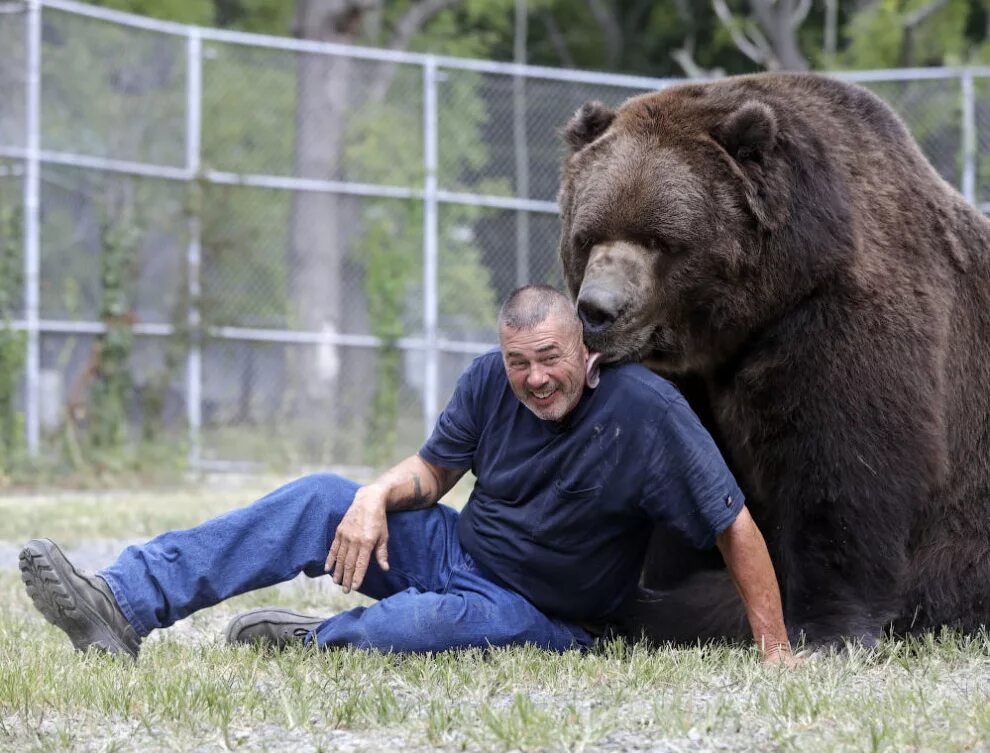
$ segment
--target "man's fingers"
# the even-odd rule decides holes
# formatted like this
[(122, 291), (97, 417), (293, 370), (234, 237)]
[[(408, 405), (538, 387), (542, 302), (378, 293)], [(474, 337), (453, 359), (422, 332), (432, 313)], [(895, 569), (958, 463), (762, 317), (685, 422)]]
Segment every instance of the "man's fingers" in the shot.
[(361, 547), (356, 544), (349, 546), (345, 559), (344, 557), (343, 578), (340, 582), (345, 593), (350, 592), (357, 561), (361, 553)]
[(341, 585), (344, 575), (344, 568), (348, 552), (350, 548), (346, 541), (342, 541), (336, 555), (333, 567), (332, 576), (334, 582)]
[(324, 570), (328, 573), (332, 571), (337, 558), (337, 556), (340, 546), (340, 539), (335, 535), (334, 539), (330, 547), (326, 561)]
[(387, 547), (387, 543), (388, 541), (387, 536), (383, 536), (376, 547), (375, 552), (377, 561), (382, 570), (387, 572), (389, 569)]
[(353, 575), (351, 586), (354, 590), (358, 590), (362, 583), (370, 563), (370, 551), (364, 548), (362, 548), (356, 561), (355, 569)]

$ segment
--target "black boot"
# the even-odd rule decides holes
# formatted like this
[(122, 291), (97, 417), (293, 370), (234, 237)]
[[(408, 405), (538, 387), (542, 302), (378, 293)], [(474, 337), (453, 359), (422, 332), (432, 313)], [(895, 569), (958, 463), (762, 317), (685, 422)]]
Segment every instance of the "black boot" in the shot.
[(55, 543), (48, 539), (30, 540), (20, 554), (19, 564), (23, 581), (34, 605), (48, 621), (66, 633), (76, 649), (83, 651), (91, 647), (114, 654), (126, 654), (136, 659), (140, 648), (140, 639), (124, 615), (106, 582), (99, 576), (78, 572)]

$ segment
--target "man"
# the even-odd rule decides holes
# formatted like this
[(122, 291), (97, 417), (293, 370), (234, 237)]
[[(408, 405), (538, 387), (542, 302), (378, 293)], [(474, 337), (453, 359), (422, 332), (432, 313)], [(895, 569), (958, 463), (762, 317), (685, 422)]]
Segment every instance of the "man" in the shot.
[[(245, 507), (188, 530), (166, 533), (141, 546), (130, 547), (96, 576), (77, 572), (52, 541), (32, 540), (21, 553), (21, 573), (36, 607), (81, 649), (92, 646), (137, 657), (142, 636), (233, 595), (291, 579), (301, 571), (312, 577), (328, 572), (347, 591), (353, 588), (379, 601), (325, 619), (268, 608), (237, 616), (226, 630), (232, 642), (309, 640), (320, 646), (351, 646), (389, 651), (424, 651), (530, 643), (552, 650), (587, 647), (634, 592), (653, 521), (663, 521), (701, 548), (717, 543), (744, 600), (754, 637), (768, 662), (791, 661), (777, 583), (764, 541), (744, 506), (743, 497), (713, 443), (679, 394), (665, 381), (637, 364), (605, 368), (595, 389), (585, 387), (590, 360), (573, 304), (553, 288), (533, 286), (517, 290), (500, 310), (500, 350), (476, 358), (460, 380), (433, 433), (421, 450), (364, 487), (329, 473), (302, 478)], [(478, 480), (462, 514), (437, 503), (470, 467)]]

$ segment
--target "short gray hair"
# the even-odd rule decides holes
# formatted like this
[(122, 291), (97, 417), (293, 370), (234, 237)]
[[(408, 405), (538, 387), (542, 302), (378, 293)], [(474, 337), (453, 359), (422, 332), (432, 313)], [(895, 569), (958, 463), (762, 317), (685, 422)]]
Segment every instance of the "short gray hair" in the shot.
[(551, 286), (538, 284), (518, 288), (512, 292), (500, 309), (497, 322), (499, 331), (506, 327), (518, 330), (530, 329), (542, 323), (552, 316), (560, 316), (566, 320), (572, 320), (575, 324), (579, 323), (575, 307), (567, 296)]

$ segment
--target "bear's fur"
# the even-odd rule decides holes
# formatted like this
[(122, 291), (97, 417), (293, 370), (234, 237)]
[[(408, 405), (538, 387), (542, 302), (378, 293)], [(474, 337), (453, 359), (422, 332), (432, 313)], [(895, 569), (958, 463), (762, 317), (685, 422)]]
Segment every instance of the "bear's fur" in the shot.
[[(560, 251), (566, 280), (585, 323), (587, 344), (611, 360), (641, 359), (690, 389), (686, 392), (714, 433), (770, 546), (782, 591), (789, 630), (818, 645), (851, 638), (873, 643), (888, 627), (902, 633), (945, 624), (971, 630), (987, 623), (990, 596), (990, 223), (933, 170), (891, 108), (864, 88), (811, 74), (766, 74), (682, 85), (631, 99), (616, 111), (594, 102), (581, 108), (564, 131), (571, 149), (562, 170)], [(659, 530), (644, 573), (645, 592), (629, 620), (658, 640), (746, 634), (739, 600), (725, 573), (712, 570)]]

